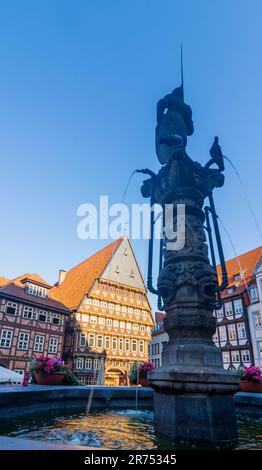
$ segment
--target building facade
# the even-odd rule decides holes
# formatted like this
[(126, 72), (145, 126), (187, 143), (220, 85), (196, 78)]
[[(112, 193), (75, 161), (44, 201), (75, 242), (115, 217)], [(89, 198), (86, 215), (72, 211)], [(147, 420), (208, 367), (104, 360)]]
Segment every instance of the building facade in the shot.
[(60, 282), (52, 290), (52, 294), (69, 308), (73, 310), (73, 316), (68, 319), (66, 327), (66, 333), (64, 349), (64, 357), (67, 365), (70, 366), (83, 383), (97, 383), (98, 377), (102, 375), (106, 385), (129, 385), (128, 377), (131, 365), (135, 362), (143, 362), (148, 360), (148, 345), (151, 339), (151, 330), (154, 324), (145, 286), (131, 245), (127, 238), (122, 238), (103, 249), (64, 274)]
[(13, 370), (21, 374), (29, 370), (32, 359), (40, 355), (47, 355), (51, 357), (62, 356), (65, 331), (66, 318), (70, 315), (70, 311), (67, 307), (50, 296), (50, 292), (51, 286), (44, 281), (41, 277), (36, 274), (26, 274), (12, 280), (4, 278), (0, 278), (0, 365)]
[(248, 307), (248, 311), (250, 330), (253, 349), (254, 362), (256, 366), (262, 368), (262, 255), (258, 262), (254, 271), (253, 282), (251, 289), (251, 301)]
[[(215, 343), (222, 351), (224, 368), (231, 370), (246, 366), (254, 365), (254, 338), (255, 334), (251, 327), (250, 317), (258, 311), (254, 312), (254, 303), (258, 303), (258, 296), (257, 289), (254, 277), (254, 271), (262, 253), (261, 246), (236, 258), (234, 258), (226, 262), (229, 281), (228, 287), (222, 294), (222, 308), (214, 312), (217, 322), (216, 332), (213, 339)], [(221, 269), (218, 265), (218, 274), (221, 275)], [(259, 343), (259, 338), (256, 342)], [(257, 318), (257, 325), (259, 321)]]
[(152, 338), (151, 342), (149, 346), (149, 360), (154, 364), (156, 368), (162, 367), (162, 355), (164, 343), (168, 342), (169, 338), (168, 335), (164, 329), (164, 323), (165, 313), (161, 312), (155, 312), (155, 325), (152, 331)]

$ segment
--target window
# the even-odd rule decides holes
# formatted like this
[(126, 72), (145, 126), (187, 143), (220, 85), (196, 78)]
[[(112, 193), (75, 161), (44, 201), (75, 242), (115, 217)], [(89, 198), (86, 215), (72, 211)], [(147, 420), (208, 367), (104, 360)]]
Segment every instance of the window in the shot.
[(121, 306), (117, 304), (116, 306), (115, 304), (115, 310), (118, 312), (122, 311), (121, 310)]
[(23, 312), (23, 318), (30, 319), (33, 317), (33, 307), (25, 306), (24, 305)]
[(223, 306), (222, 308), (216, 311), (216, 317), (218, 318), (222, 318), (223, 316)]
[(92, 303), (92, 299), (88, 298), (87, 297), (84, 301), (84, 304), (91, 304)]
[(261, 315), (259, 311), (255, 312), (253, 314), (255, 326), (256, 328), (260, 328), (262, 325), (262, 319)]
[(131, 323), (129, 322), (127, 323), (126, 324), (126, 328), (130, 330), (131, 330)]
[(125, 329), (125, 322), (124, 321), (120, 321), (120, 322), (119, 326), (120, 324), (120, 329)]
[(258, 343), (258, 347), (259, 357), (262, 358), (262, 341), (259, 341)]
[(27, 333), (21, 332), (19, 335), (18, 345), (18, 349), (22, 350), (26, 350), (28, 349), (29, 339), (30, 336), (29, 333)]
[(216, 329), (216, 331), (213, 337), (213, 341), (216, 342), (218, 342), (218, 329)]
[(107, 308), (107, 304), (108, 306), (107, 302), (103, 301), (101, 301), (101, 304), (100, 304), (102, 308)]
[(93, 362), (94, 364), (94, 368), (95, 370), (99, 370), (100, 360), (96, 358), (96, 360), (95, 358)]
[(47, 318), (47, 312), (43, 310), (39, 310), (38, 319), (41, 322), (46, 322)]
[(87, 358), (85, 362), (85, 367), (86, 369), (91, 370), (92, 368), (92, 360), (91, 358)]
[(113, 337), (112, 340), (112, 349), (115, 350), (117, 349), (117, 338)]
[(3, 329), (1, 333), (0, 346), (4, 348), (9, 348), (11, 346), (13, 331), (11, 330)]
[(254, 284), (253, 286), (250, 286), (249, 293), (250, 291), (250, 296), (251, 300), (256, 301), (254, 300), (258, 300), (258, 293), (257, 288)]
[(83, 369), (84, 365), (84, 358), (80, 357), (78, 357), (76, 361), (76, 368), (79, 369)]
[(85, 347), (86, 345), (86, 338), (84, 333), (80, 333), (79, 338), (79, 346)]
[(240, 362), (240, 356), (239, 351), (232, 351), (232, 362)]
[(122, 312), (125, 313), (127, 312), (127, 307), (126, 306), (122, 306)]
[(136, 331), (139, 329), (138, 325), (137, 324), (133, 324), (133, 330)]
[(140, 353), (144, 353), (144, 342), (145, 341), (141, 340), (139, 342), (139, 351)]
[(119, 324), (119, 321), (118, 320), (114, 320), (113, 323), (114, 328), (118, 328)]
[(99, 300), (93, 299), (92, 302), (93, 305), (95, 306), (99, 306)]
[(230, 324), (232, 325), (228, 325), (228, 335), (230, 340), (235, 340), (236, 338), (236, 329), (235, 324)]
[(83, 314), (82, 317), (82, 321), (86, 323), (90, 322), (89, 321), (89, 315), (85, 314)]
[(54, 337), (51, 337), (49, 341), (49, 348), (48, 352), (51, 353), (57, 353), (58, 345), (58, 338)]
[(130, 350), (130, 341), (127, 337), (125, 340), (125, 350), (128, 351)]
[(129, 314), (133, 314), (133, 308), (132, 307), (128, 307), (128, 312)]
[(108, 306), (108, 307), (110, 310), (114, 310), (115, 307), (113, 303), (109, 303)]
[(106, 319), (106, 325), (111, 327), (113, 322), (112, 319)]
[(107, 336), (105, 338), (105, 349), (110, 349), (110, 338), (111, 337)]
[(245, 323), (243, 322), (239, 323), (237, 323), (237, 327), (238, 335), (239, 339), (242, 339), (247, 337), (246, 332), (246, 330)]
[(102, 348), (103, 346), (103, 336), (101, 335), (97, 335), (97, 346), (98, 348)]
[(119, 338), (119, 350), (121, 350), (122, 352), (123, 348), (123, 338)]
[(45, 337), (41, 335), (36, 335), (35, 338), (34, 346), (34, 350), (38, 352), (43, 352), (44, 346), (44, 339)]
[(89, 334), (89, 345), (90, 347), (94, 347), (95, 343), (95, 335), (93, 334)]
[(32, 295), (37, 295), (37, 286), (33, 284), (29, 284), (28, 287), (28, 293)]
[(47, 289), (40, 286), (34, 285), (36, 284), (28, 284), (28, 288), (27, 290), (30, 295), (41, 296), (39, 297), (46, 298), (47, 296)]
[(228, 316), (233, 315), (233, 311), (232, 302), (227, 302), (224, 304), (225, 308), (225, 312), (226, 316)]
[(250, 352), (247, 350), (243, 350), (241, 353), (242, 357), (242, 361), (245, 362), (250, 362)]
[(47, 296), (47, 290), (45, 288), (41, 287), (39, 287), (38, 290), (38, 295), (43, 298), (46, 298)]
[(142, 311), (142, 316), (145, 318), (147, 318), (147, 312), (146, 311)]
[(16, 303), (10, 302), (8, 301), (6, 305), (5, 312), (10, 315), (16, 315), (17, 313), (18, 305)]
[(219, 330), (220, 341), (226, 341), (227, 339), (226, 331), (226, 327), (225, 326), (221, 326), (220, 325)]
[(101, 325), (105, 325), (105, 318), (103, 317), (99, 317), (98, 319), (98, 323)]
[(229, 363), (230, 361), (230, 356), (229, 352), (225, 351), (227, 352), (222, 352), (223, 360), (224, 363)]
[(90, 321), (92, 324), (96, 324), (97, 322), (97, 317), (96, 316), (92, 316), (90, 317)]
[(146, 328), (145, 325), (140, 325), (140, 331), (144, 332)]
[(55, 325), (60, 325), (60, 315), (58, 314), (53, 314), (52, 319), (52, 323)]
[(132, 352), (137, 352), (137, 340), (136, 339), (132, 339)]
[(234, 305), (235, 314), (239, 314), (243, 313), (243, 308), (242, 299), (237, 299), (233, 301)]

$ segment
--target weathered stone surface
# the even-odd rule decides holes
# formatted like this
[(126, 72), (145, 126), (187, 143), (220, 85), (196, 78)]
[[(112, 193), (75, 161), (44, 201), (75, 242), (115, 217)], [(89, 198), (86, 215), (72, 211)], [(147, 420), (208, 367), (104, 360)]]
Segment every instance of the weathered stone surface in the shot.
[[(187, 136), (193, 132), (192, 113), (191, 108), (184, 103), (182, 89), (176, 89), (172, 94), (168, 95), (157, 104), (156, 150), (159, 161), (164, 165), (156, 175), (148, 172), (152, 177), (145, 181), (141, 189), (143, 196), (151, 198), (151, 202), (160, 204), (165, 214), (165, 204), (173, 204), (173, 214), (165, 217), (164, 262), (158, 278), (158, 293), (163, 298), (166, 315), (164, 327), (169, 336), (169, 342), (164, 345), (162, 361), (163, 366), (149, 373), (150, 385), (155, 389), (155, 421), (157, 429), (163, 433), (181, 439), (212, 441), (236, 441), (236, 424), (233, 395), (238, 389), (239, 379), (237, 375), (223, 369), (222, 355), (212, 340), (216, 326), (213, 310), (216, 303), (216, 293), (219, 289), (216, 271), (209, 260), (204, 227), (205, 216), (202, 210), (206, 196), (212, 201), (211, 194), (214, 188), (223, 186), (224, 182), (223, 167), (217, 159), (219, 149), (216, 145), (212, 150), (212, 162), (204, 167), (190, 158), (186, 152)], [(185, 205), (185, 244), (178, 249), (168, 248), (173, 240), (169, 240), (167, 227), (176, 233), (180, 222), (177, 217), (177, 204)], [(209, 169), (214, 162), (218, 165), (218, 169)]]

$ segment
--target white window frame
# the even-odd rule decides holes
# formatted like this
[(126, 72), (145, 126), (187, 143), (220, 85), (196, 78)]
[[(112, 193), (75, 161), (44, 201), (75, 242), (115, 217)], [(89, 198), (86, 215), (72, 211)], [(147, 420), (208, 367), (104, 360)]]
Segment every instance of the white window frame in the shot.
[(79, 370), (84, 368), (84, 358), (82, 357), (77, 357), (76, 362), (76, 369), (78, 369)]
[(33, 319), (34, 315), (34, 308), (30, 306), (25, 305), (23, 308), (22, 318), (23, 317), (25, 319)]
[(25, 332), (21, 332), (20, 331), (17, 345), (17, 349), (25, 351), (28, 350), (30, 337), (30, 333)]
[(4, 328), (6, 329), (2, 329), (1, 334), (0, 343), (0, 347), (3, 348), (8, 349), (11, 347), (12, 343), (13, 334), (13, 330), (11, 330)]
[(85, 333), (82, 333), (82, 331), (79, 335), (79, 346), (81, 347), (85, 347), (86, 345), (86, 337)]
[(111, 344), (110, 340), (110, 336), (105, 336), (105, 349), (110, 349), (110, 342)]
[(243, 303), (241, 297), (240, 299), (236, 299), (233, 301), (235, 314), (242, 314), (243, 312)]
[(96, 340), (97, 347), (98, 349), (102, 349), (103, 347), (103, 335), (97, 335), (97, 342)]
[(34, 344), (34, 351), (39, 352), (43, 352), (44, 348), (45, 336), (43, 335), (38, 335), (38, 333), (35, 337)]
[[(238, 323), (237, 324), (237, 328), (238, 338), (241, 339), (245, 339), (247, 338), (247, 334), (245, 322), (240, 322)], [(244, 329), (244, 335), (243, 333), (242, 329), (243, 331)]]
[(90, 370), (92, 370), (93, 366), (92, 368), (92, 364), (93, 362), (91, 358), (86, 358), (85, 363), (85, 369)]
[[(5, 312), (7, 315), (16, 316), (18, 313), (18, 304), (10, 301), (9, 300), (6, 304), (5, 308)], [(15, 310), (15, 312), (13, 313), (7, 312), (8, 307), (9, 307)]]
[(94, 347), (95, 345), (95, 341), (96, 337), (95, 339), (95, 334), (89, 334), (88, 337), (88, 344), (90, 347)]
[(56, 337), (50, 337), (49, 342), (48, 352), (54, 354), (56, 354), (58, 350), (58, 338)]

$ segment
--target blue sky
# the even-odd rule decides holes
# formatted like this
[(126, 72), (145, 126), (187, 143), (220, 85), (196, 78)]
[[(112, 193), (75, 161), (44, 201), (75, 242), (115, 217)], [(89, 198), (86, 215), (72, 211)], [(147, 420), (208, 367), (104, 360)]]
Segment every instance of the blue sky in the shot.
[[(156, 171), (159, 167), (154, 150), (155, 107), (157, 100), (179, 84), (179, 48), (182, 41), (184, 53), (185, 99), (192, 106), (195, 131), (188, 144), (188, 151), (192, 159), (206, 163), (214, 135), (219, 135), (224, 154), (231, 158), (243, 178), (257, 218), (261, 226), (262, 90), (262, 39), (261, 26), (262, 4), (260, 0), (197, 0), (126, 0), (70, 1), (66, 0), (28, 1), (13, 1), (0, 4), (0, 83), (1, 219), (0, 274), (11, 278), (24, 272), (37, 272), (51, 282), (56, 280), (59, 268), (68, 269), (104, 245), (105, 241), (85, 241), (77, 239), (76, 228), (79, 220), (76, 214), (78, 205), (85, 202), (97, 203), (100, 195), (108, 194), (111, 203), (120, 202), (132, 169), (148, 167)], [(239, 254), (262, 243), (240, 186), (232, 169), (226, 165), (226, 185), (215, 193), (217, 211), (231, 235)], [(134, 176), (125, 202), (142, 202), (140, 191), (141, 176)], [(145, 268), (147, 241), (135, 241), (134, 246), (143, 272)], [(230, 244), (222, 231), (226, 258), (235, 256)]]

